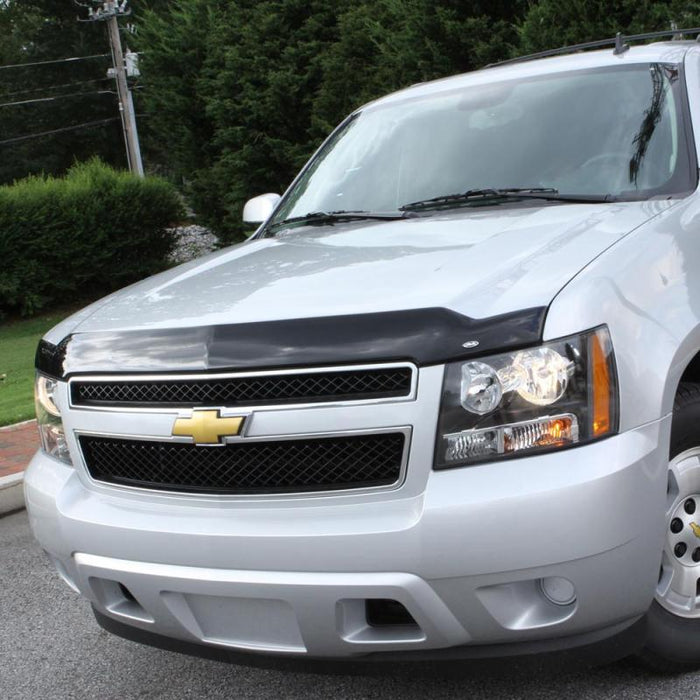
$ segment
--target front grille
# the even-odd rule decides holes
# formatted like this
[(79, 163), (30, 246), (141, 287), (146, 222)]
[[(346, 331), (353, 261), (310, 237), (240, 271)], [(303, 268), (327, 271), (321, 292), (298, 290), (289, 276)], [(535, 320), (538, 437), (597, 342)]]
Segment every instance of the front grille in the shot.
[(351, 400), (359, 400), (406, 396), (411, 393), (412, 373), (411, 367), (390, 367), (375, 369), (360, 369), (265, 375), (200, 378), (117, 380), (74, 380), (71, 384), (71, 403), (79, 406), (132, 405), (147, 407), (239, 406), (272, 405), (284, 403), (306, 403)]
[(198, 446), (189, 444), (136, 440), (81, 435), (79, 441), (89, 473), (95, 480), (114, 484), (170, 491), (227, 494), (289, 493), (387, 486), (398, 482), (401, 474), (405, 444), (404, 433), (379, 434), (238, 443), (215, 447)]

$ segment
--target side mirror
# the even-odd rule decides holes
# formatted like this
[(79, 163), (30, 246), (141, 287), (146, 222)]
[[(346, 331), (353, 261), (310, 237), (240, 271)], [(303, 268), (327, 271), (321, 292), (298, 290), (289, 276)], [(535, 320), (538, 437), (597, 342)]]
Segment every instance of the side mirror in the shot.
[(272, 193), (266, 193), (248, 200), (243, 209), (243, 220), (245, 223), (258, 224), (267, 220), (282, 197), (278, 194)]

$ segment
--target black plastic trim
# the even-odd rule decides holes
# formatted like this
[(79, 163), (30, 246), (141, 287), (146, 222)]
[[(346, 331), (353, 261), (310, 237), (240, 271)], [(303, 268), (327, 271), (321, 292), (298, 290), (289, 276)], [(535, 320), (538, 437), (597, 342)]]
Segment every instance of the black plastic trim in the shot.
[[(370, 362), (411, 361), (422, 367), (536, 344), (541, 340), (546, 307), (536, 307), (483, 319), (473, 319), (444, 308), (432, 308), (365, 314), (185, 328), (109, 332), (75, 333), (56, 345), (41, 340), (36, 355), (36, 367), (41, 372), (58, 379), (86, 373), (197, 372), (212, 370), (241, 370), (304, 367)], [(465, 343), (477, 343), (472, 347), (464, 347)]]
[(35, 355), (35, 368), (40, 372), (50, 377), (58, 379), (63, 378), (63, 361), (65, 356), (67, 343), (70, 341), (70, 336), (57, 345), (52, 344), (44, 339), (40, 340)]

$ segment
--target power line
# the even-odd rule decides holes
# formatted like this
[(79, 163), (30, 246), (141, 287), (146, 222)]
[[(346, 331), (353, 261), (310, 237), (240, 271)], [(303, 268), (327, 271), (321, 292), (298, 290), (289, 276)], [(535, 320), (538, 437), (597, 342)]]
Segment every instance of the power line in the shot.
[(53, 85), (48, 85), (24, 90), (5, 93), (0, 92), (0, 96), (5, 98), (45, 90), (51, 90), (77, 86), (110, 80), (112, 79), (107, 76), (106, 77), (68, 83)]
[(46, 61), (4, 65), (0, 65), (0, 70), (8, 69), (29, 67), (62, 63), (73, 62), (98, 58), (109, 57), (111, 54), (103, 53), (105, 54), (100, 54), (78, 57), (71, 57), (62, 59), (58, 59)]
[(32, 104), (44, 102), (49, 102), (67, 98), (72, 98), (80, 96), (110, 94), (114, 94), (114, 92), (109, 90), (102, 90), (98, 91), (85, 92), (87, 91), (58, 95), (31, 99), (4, 103), (0, 103), (0, 108), (3, 107), (15, 106)]
[(105, 119), (93, 121), (43, 132), (7, 139), (0, 141), (0, 146), (3, 145), (59, 133), (64, 132), (103, 125), (108, 123), (120, 120), (119, 116)]

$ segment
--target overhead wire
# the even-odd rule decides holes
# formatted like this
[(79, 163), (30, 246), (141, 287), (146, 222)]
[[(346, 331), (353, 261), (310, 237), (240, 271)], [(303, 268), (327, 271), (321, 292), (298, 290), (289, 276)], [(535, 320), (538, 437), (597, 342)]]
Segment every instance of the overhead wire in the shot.
[(30, 100), (20, 100), (16, 102), (4, 102), (0, 103), (0, 107), (15, 107), (21, 105), (28, 105), (35, 104), (38, 102), (52, 102), (56, 100), (61, 100), (67, 97), (80, 97), (86, 95), (103, 95), (114, 94), (113, 90), (98, 90), (91, 92), (74, 92), (63, 95), (53, 95), (50, 97), (36, 97)]
[[(65, 132), (96, 127), (120, 120), (121, 117), (112, 117), (59, 128), (11, 138), (0, 140), (0, 145), (10, 144), (41, 137)], [(6, 107), (55, 101), (61, 99), (81, 96), (107, 94), (116, 94), (110, 90), (98, 90), (54, 95), (45, 97), (1, 103), (0, 107)], [(111, 53), (93, 55), (6, 65), (0, 65), (0, 70), (68, 63), (93, 59), (110, 57)], [(30, 89), (3, 94), (3, 98), (45, 90), (57, 89), (98, 82), (112, 79), (106, 76), (101, 78)]]
[(102, 54), (98, 54), (86, 56), (73, 57), (44, 61), (22, 63), (18, 64), (0, 65), (0, 70), (30, 67), (63, 63), (74, 62), (91, 59), (109, 57), (110, 53), (104, 53)]
[(113, 91), (105, 90), (98, 90), (100, 91), (80, 92), (72, 93), (25, 100), (2, 103), (0, 103), (0, 108), (5, 107), (25, 105), (60, 100), (66, 98), (72, 98), (82, 96), (108, 94), (113, 94)]
[(60, 89), (109, 80), (113, 80), (114, 79), (108, 76), (104, 76), (104, 77), (62, 84), (52, 85), (48, 85), (17, 91), (6, 93), (0, 92), (0, 97), (6, 98), (18, 95), (27, 94), (44, 90), (49, 90)]
[(119, 116), (105, 119), (92, 121), (70, 126), (18, 137), (14, 137), (9, 139), (0, 140), (0, 146), (49, 135), (85, 128), (89, 128), (106, 124), (112, 122), (120, 120)]

